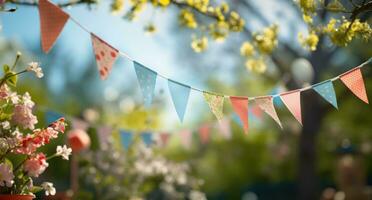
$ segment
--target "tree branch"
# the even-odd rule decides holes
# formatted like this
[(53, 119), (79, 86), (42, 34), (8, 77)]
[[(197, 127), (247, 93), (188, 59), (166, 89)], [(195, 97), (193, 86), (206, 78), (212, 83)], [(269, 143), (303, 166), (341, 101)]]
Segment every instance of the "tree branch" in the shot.
[[(86, 4), (88, 5), (97, 3), (97, 1), (95, 0), (71, 0), (71, 1), (64, 3), (60, 3), (56, 5), (60, 7), (65, 7), (77, 5), (82, 4)], [(38, 2), (36, 1), (28, 1), (12, 0), (8, 0), (5, 2), (15, 4), (15, 5), (32, 6), (37, 6), (38, 4)]]

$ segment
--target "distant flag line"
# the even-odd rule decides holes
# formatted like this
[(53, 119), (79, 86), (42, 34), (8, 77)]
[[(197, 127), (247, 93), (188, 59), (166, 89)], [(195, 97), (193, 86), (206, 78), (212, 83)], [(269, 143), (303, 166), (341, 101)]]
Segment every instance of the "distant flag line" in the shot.
[[(91, 35), (92, 45), (100, 77), (103, 81), (108, 77), (114, 64), (119, 56), (126, 58), (132, 62), (143, 97), (145, 108), (151, 105), (158, 76), (168, 81), (168, 87), (174, 107), (180, 121), (182, 122), (186, 113), (189, 96), (191, 90), (196, 91), (202, 94), (210, 109), (220, 123), (224, 119), (223, 108), (225, 99), (229, 99), (233, 109), (239, 118), (245, 133), (248, 133), (249, 125), (248, 118), (248, 110), (250, 109), (251, 103), (255, 103), (261, 110), (267, 114), (282, 128), (282, 123), (277, 115), (274, 104), (274, 98), (280, 98), (284, 104), (297, 121), (302, 125), (301, 92), (312, 89), (322, 97), (327, 102), (338, 109), (336, 94), (333, 86), (333, 82), (339, 79), (353, 94), (367, 104), (369, 103), (361, 70), (362, 67), (372, 62), (372, 58), (358, 66), (334, 78), (306, 87), (273, 95), (250, 97), (243, 96), (239, 97), (216, 93), (199, 89), (169, 78), (157, 72), (133, 59), (125, 53), (118, 50), (91, 32), (68, 14), (48, 0), (39, 0), (39, 8), (41, 35), (41, 45), (44, 52), (48, 53), (54, 44), (67, 21), (70, 19), (81, 28)], [(202, 140), (205, 141), (208, 136), (207, 128), (202, 129)], [(144, 140), (150, 141), (149, 136), (146, 136)]]

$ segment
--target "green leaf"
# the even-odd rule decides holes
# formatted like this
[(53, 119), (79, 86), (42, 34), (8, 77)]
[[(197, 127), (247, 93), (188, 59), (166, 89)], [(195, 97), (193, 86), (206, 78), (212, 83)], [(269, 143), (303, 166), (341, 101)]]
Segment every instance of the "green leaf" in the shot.
[(5, 64), (4, 63), (3, 68), (4, 74), (8, 74), (6, 73), (10, 72), (10, 68), (9, 65)]
[(35, 193), (39, 192), (43, 190), (43, 188), (39, 186), (33, 186), (30, 190), (31, 193)]
[(9, 72), (5, 75), (7, 76), (6, 82), (11, 85), (14, 86), (16, 86), (17, 82), (17, 75), (16, 77), (15, 73), (11, 72)]
[(10, 166), (11, 170), (12, 172), (13, 170), (13, 165), (11, 161), (9, 159), (5, 158), (4, 161), (6, 165)]

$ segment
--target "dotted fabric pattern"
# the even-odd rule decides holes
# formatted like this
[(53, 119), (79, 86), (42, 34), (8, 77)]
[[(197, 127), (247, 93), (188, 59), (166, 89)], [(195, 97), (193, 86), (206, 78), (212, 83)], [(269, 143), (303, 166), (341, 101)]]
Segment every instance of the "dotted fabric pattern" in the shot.
[(224, 98), (223, 96), (210, 93), (206, 92), (203, 92), (203, 95), (210, 108), (212, 112), (216, 117), (219, 121), (222, 120), (223, 116), (223, 108)]
[(332, 81), (329, 80), (325, 82), (317, 85), (313, 87), (314, 90), (327, 101), (331, 104), (336, 108), (338, 108), (336, 95), (334, 89)]
[(156, 83), (157, 73), (147, 68), (141, 64), (134, 61), (134, 66), (138, 81), (139, 82), (142, 93), (144, 99), (144, 103), (145, 107), (150, 107), (152, 102), (154, 92)]
[(283, 102), (292, 114), (302, 126), (302, 121), (301, 106), (300, 91), (295, 91), (293, 92), (287, 93), (280, 95), (280, 97)]
[(369, 104), (368, 97), (366, 91), (364, 82), (362, 74), (360, 68), (356, 68), (342, 75), (341, 76), (340, 78), (343, 83), (360, 99), (366, 103)]
[(42, 50), (46, 53), (48, 53), (54, 44), (56, 40), (60, 34), (69, 17), (70, 16), (57, 6), (51, 3), (50, 1), (46, 0), (39, 0), (39, 7), (38, 5), (40, 21), (41, 38), (41, 42)]
[(99, 70), (100, 78), (103, 80), (107, 79), (108, 76), (111, 70), (113, 65), (118, 57), (118, 50), (114, 48), (110, 45), (95, 35), (91, 33), (91, 38), (92, 42), (98, 70)]
[(235, 112), (240, 118), (241, 122), (243, 123), (243, 127), (246, 134), (248, 133), (248, 98), (244, 97), (230, 97), (230, 100), (233, 108)]
[(274, 102), (272, 97), (261, 97), (263, 98), (259, 98), (255, 99), (255, 103), (258, 105), (261, 110), (268, 114), (271, 118), (275, 120), (278, 125), (282, 128), (283, 128), (280, 120), (278, 116), (274, 106)]

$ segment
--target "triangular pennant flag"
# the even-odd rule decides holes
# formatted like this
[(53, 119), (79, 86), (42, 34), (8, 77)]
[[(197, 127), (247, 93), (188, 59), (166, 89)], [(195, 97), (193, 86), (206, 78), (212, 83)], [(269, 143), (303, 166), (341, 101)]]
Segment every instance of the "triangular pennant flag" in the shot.
[(331, 104), (336, 108), (338, 108), (336, 95), (334, 89), (333, 84), (331, 80), (329, 80), (322, 83), (318, 84), (314, 86), (313, 85), (313, 89), (327, 101)]
[(227, 118), (222, 119), (218, 124), (215, 125), (219, 128), (218, 129), (222, 136), (226, 138), (227, 139), (231, 139), (231, 133), (230, 120)]
[(108, 76), (111, 71), (113, 65), (118, 57), (118, 50), (113, 47), (94, 34), (91, 34), (91, 38), (95, 56), (97, 64), (98, 72), (99, 70), (100, 78), (103, 80), (107, 79)]
[(60, 118), (65, 117), (61, 114), (53, 111), (47, 111), (45, 114), (45, 119), (47, 124), (50, 124), (55, 121), (59, 119)]
[(72, 128), (75, 129), (80, 129), (86, 131), (89, 126), (88, 122), (85, 121), (80, 119), (74, 118), (72, 120)]
[(302, 122), (301, 105), (301, 94), (300, 96), (301, 91), (299, 90), (295, 90), (297, 91), (293, 91), (281, 94), (280, 97), (283, 102), (292, 114), (297, 120), (302, 126)]
[(204, 97), (210, 108), (212, 112), (216, 117), (219, 121), (222, 120), (223, 116), (223, 110), (224, 96), (218, 95), (219, 94), (214, 94), (207, 92), (203, 92)]
[(181, 141), (181, 143), (185, 149), (189, 149), (191, 146), (191, 140), (192, 132), (188, 130), (182, 130), (179, 134)]
[(152, 134), (153, 133), (145, 132), (141, 134), (142, 141), (144, 142), (147, 147), (150, 147), (148, 146), (152, 145), (153, 141)]
[(268, 97), (264, 97), (258, 98), (255, 99), (255, 103), (259, 106), (260, 109), (266, 113), (277, 122), (280, 127), (283, 128), (281, 123), (279, 119), (274, 106), (274, 102), (273, 97), (269, 96)]
[(202, 125), (199, 129), (199, 133), (200, 139), (202, 144), (204, 144), (208, 143), (209, 139), (210, 135), (209, 137), (210, 132), (210, 128), (208, 124), (204, 124), (206, 125)]
[(161, 144), (162, 146), (166, 146), (169, 140), (169, 136), (171, 136), (167, 133), (160, 133), (160, 138)]
[(235, 112), (240, 118), (240, 119), (243, 124), (243, 126), (245, 133), (248, 133), (248, 98), (244, 97), (232, 97), (231, 95), (230, 100), (232, 105)]
[(168, 85), (169, 89), (173, 102), (175, 108), (179, 118), (181, 122), (183, 121), (187, 105), (190, 92), (190, 86), (184, 85), (180, 83), (176, 82), (172, 80), (168, 80)]
[(362, 74), (360, 68), (356, 68), (352, 70), (351, 70), (340, 76), (341, 81), (360, 99), (366, 103), (369, 104), (368, 97), (366, 91)]
[(41, 40), (42, 50), (46, 53), (48, 53), (54, 44), (59, 35), (70, 16), (57, 6), (52, 3), (48, 0), (39, 0), (39, 10), (40, 22), (41, 36)]
[(132, 143), (133, 139), (133, 134), (130, 132), (124, 130), (120, 130), (121, 140), (121, 142), (125, 149), (128, 149)]
[(249, 111), (252, 115), (254, 117), (260, 119), (262, 118), (262, 110), (258, 107), (260, 106), (254, 105), (252, 106), (250, 106)]
[(153, 97), (156, 82), (157, 74), (157, 73), (146, 67), (141, 64), (134, 61), (134, 66), (139, 84), (141, 89), (144, 100), (145, 107), (149, 107), (151, 105)]

